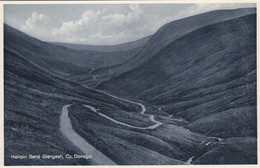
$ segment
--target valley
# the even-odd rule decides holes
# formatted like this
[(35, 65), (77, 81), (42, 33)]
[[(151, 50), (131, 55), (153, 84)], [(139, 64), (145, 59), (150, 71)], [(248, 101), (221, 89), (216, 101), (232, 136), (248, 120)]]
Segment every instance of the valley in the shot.
[[(136, 41), (114, 46), (98, 46), (45, 42), (32, 37), (5, 24), (4, 29), (4, 135), (5, 165), (11, 166), (24, 165), (181, 165), (194, 164), (198, 165), (213, 164), (257, 164), (257, 154), (256, 57), (256, 8), (243, 8), (234, 10), (219, 10), (201, 14), (173, 21), (162, 26), (155, 34)], [(92, 155), (91, 159), (27, 159), (12, 159), (10, 155), (39, 155), (44, 154), (51, 155)]]

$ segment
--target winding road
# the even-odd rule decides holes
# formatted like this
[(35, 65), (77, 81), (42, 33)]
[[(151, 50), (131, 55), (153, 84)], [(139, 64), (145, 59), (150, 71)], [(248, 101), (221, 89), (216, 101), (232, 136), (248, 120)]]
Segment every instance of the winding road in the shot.
[[(101, 116), (108, 119), (113, 122), (117, 124), (123, 125), (129, 127), (137, 129), (154, 129), (158, 127), (164, 123), (158, 121), (154, 119), (154, 115), (146, 114), (145, 115), (146, 110), (145, 106), (143, 104), (132, 101), (127, 99), (121, 98), (111, 94), (98, 90), (95, 90), (98, 92), (109, 96), (122, 101), (137, 105), (141, 107), (141, 112), (139, 112), (143, 115), (147, 116), (149, 119), (151, 121), (156, 124), (153, 125), (148, 127), (140, 127), (134, 126), (124, 123), (123, 123), (112, 118), (102, 113), (97, 113)], [(93, 111), (94, 112), (98, 112), (96, 111), (95, 109), (94, 111), (95, 107), (87, 105), (83, 105), (86, 107)]]
[[(88, 108), (93, 112), (94, 112), (103, 117), (109, 120), (114, 123), (128, 127), (136, 129), (140, 129), (144, 130), (149, 129), (154, 129), (161, 125), (162, 125), (162, 123), (158, 121), (155, 120), (153, 115), (144, 114), (144, 112), (140, 114), (145, 115), (147, 115), (149, 117), (150, 121), (154, 122), (156, 124), (146, 127), (141, 127), (135, 126), (121, 122), (114, 119), (100, 112), (98, 112), (96, 108), (92, 106), (88, 105), (82, 105), (87, 108)], [(145, 108), (144, 109), (145, 111)]]
[[(62, 134), (67, 138), (78, 148), (85, 154), (88, 155), (92, 155), (92, 161), (99, 165), (116, 165), (116, 163), (111, 160), (90, 144), (83, 138), (78, 134), (76, 133), (71, 124), (71, 121), (68, 114), (69, 112), (68, 108), (73, 105), (71, 104), (67, 104), (62, 107), (62, 112), (60, 118), (60, 129)], [(101, 116), (109, 120), (114, 123), (128, 127), (136, 129), (148, 130), (154, 129), (162, 125), (162, 122), (160, 122), (154, 119), (154, 115), (146, 114), (145, 115), (146, 110), (145, 106), (143, 104), (134, 102), (126, 99), (120, 98), (116, 96), (101, 91), (97, 91), (97, 92), (105, 94), (112, 97), (132, 104), (139, 105), (141, 108), (141, 114), (146, 116), (148, 117), (150, 121), (154, 122), (156, 124), (146, 127), (141, 127), (135, 126), (118, 121), (100, 112), (94, 107), (90, 105), (82, 105), (85, 107), (96, 113)]]

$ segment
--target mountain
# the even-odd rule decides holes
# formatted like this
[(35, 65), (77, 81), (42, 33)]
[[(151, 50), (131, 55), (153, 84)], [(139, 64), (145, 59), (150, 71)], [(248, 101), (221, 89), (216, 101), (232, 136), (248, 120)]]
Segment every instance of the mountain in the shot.
[(145, 37), (138, 40), (126, 43), (115, 45), (88, 45), (80, 44), (62, 43), (52, 42), (50, 43), (59, 45), (76, 50), (88, 50), (92, 51), (107, 52), (124, 51), (130, 50), (134, 49), (139, 48), (146, 44), (147, 42), (151, 37), (151, 35), (146, 37)]
[(97, 80), (96, 83), (99, 83), (103, 81), (108, 80), (121, 74), (128, 71), (132, 70), (136, 68), (158, 53), (161, 50), (177, 39), (191, 32), (209, 25), (220, 22), (243, 16), (250, 14), (256, 14), (256, 8), (242, 8), (244, 9), (226, 10), (221, 10), (213, 11), (193, 16), (185, 18), (168, 23), (163, 26), (155, 33), (138, 53), (130, 59), (122, 64), (104, 68), (97, 69), (97, 70), (91, 73), (94, 75), (99, 75), (104, 79)]
[[(134, 70), (127, 72), (99, 85), (98, 88), (113, 92), (118, 95), (135, 97), (158, 105), (167, 105), (166, 110), (171, 114), (175, 114), (190, 120), (200, 119), (200, 115), (204, 116), (214, 113), (214, 111), (221, 112), (238, 105), (237, 101), (241, 100), (239, 106), (247, 106), (254, 106), (256, 102), (255, 94), (256, 80), (256, 29), (255, 14), (242, 17), (204, 27), (179, 38), (166, 47), (146, 62)], [(216, 107), (217, 103), (223, 103), (221, 107)], [(208, 108), (204, 109), (207, 105), (204, 103), (208, 103)], [(203, 113), (196, 112), (203, 110)]]

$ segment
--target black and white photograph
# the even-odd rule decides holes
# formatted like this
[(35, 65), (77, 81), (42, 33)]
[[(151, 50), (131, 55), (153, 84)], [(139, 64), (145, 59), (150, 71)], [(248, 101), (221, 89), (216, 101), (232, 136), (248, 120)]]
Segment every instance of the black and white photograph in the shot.
[(174, 3), (166, 1), (161, 3), (129, 1), (123, 2), (72, 2), (68, 3), (56, 2), (48, 3), (3, 3), (3, 46), (2, 50), (3, 58), (3, 109), (3, 159), (4, 166), (37, 166), (138, 165), (257, 165), (257, 55), (257, 3), (202, 3), (195, 1), (191, 3)]

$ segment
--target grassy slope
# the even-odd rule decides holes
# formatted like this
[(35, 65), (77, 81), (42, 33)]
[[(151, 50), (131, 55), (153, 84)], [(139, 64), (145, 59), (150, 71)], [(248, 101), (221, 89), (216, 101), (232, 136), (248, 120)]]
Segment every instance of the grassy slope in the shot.
[[(121, 95), (134, 95), (146, 101), (160, 105), (167, 105), (163, 109), (170, 113), (184, 118), (193, 121), (211, 114), (218, 113), (228, 109), (244, 106), (255, 106), (255, 81), (256, 39), (255, 15), (250, 15), (243, 17), (205, 27), (180, 38), (167, 47), (146, 63), (134, 70), (126, 73), (118, 77), (103, 85), (105, 89), (109, 90)], [(256, 134), (248, 134), (252, 136)]]
[[(180, 160), (185, 161), (198, 150), (197, 147), (206, 137), (202, 135), (194, 133), (173, 124), (165, 124), (153, 130), (138, 130), (115, 124), (108, 120), (103, 118), (87, 109), (81, 106), (75, 106), (70, 109), (71, 111), (70, 116), (73, 122), (73, 126), (79, 134), (101, 151), (111, 158), (119, 164), (184, 164)], [(117, 119), (123, 121), (124, 119), (124, 115)], [(131, 124), (136, 124), (130, 117)], [(105, 111), (101, 110), (105, 115), (109, 110)], [(116, 113), (119, 113), (118, 109), (114, 109)]]
[[(54, 78), (43, 72), (32, 65), (27, 61), (13, 53), (5, 52), (5, 98), (5, 104), (4, 108), (5, 112), (5, 119), (4, 123), (5, 127), (5, 165), (22, 165), (71, 164), (89, 164), (88, 161), (60, 160), (16, 160), (10, 159), (10, 155), (14, 155), (21, 154), (25, 155), (32, 154), (57, 154), (76, 153), (75, 148), (63, 137), (59, 131), (59, 118), (62, 105), (72, 101), (59, 96), (58, 97), (54, 96), (56, 92), (61, 93), (66, 83), (61, 80), (54, 80)], [(60, 87), (54, 86), (60, 82)]]
[(47, 43), (31, 37), (5, 24), (4, 27), (4, 40), (5, 50), (12, 50), (16, 52), (26, 56), (26, 58), (33, 62), (54, 73), (63, 76), (74, 74), (86, 73), (90, 71), (90, 65), (84, 68), (78, 65), (74, 62), (69, 60), (69, 57), (73, 57), (73, 55), (78, 55), (81, 53), (71, 50), (67, 49), (64, 47), (58, 47), (54, 45), (50, 45)]
[(204, 148), (203, 154), (195, 156), (193, 164), (220, 164), (224, 163), (229, 164), (245, 164), (243, 163), (252, 164), (256, 164), (257, 162), (257, 152), (256, 148), (257, 142), (256, 138), (248, 137), (241, 137), (239, 138), (233, 138), (227, 139), (221, 142), (215, 143), (213, 143)]

